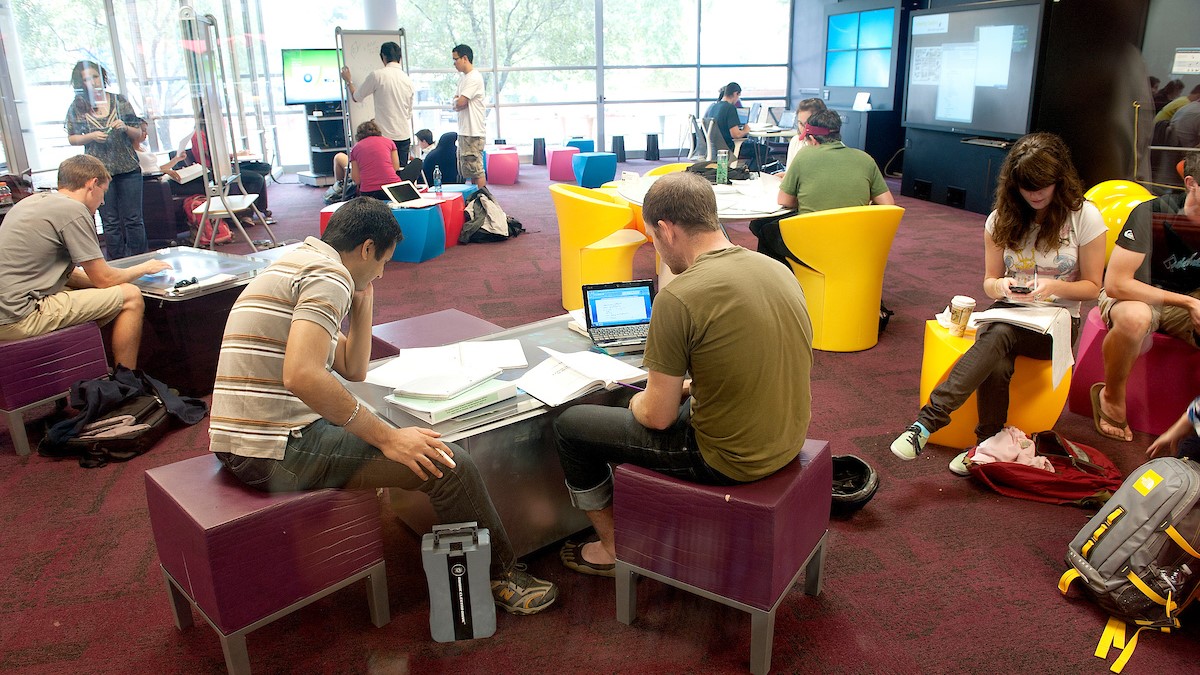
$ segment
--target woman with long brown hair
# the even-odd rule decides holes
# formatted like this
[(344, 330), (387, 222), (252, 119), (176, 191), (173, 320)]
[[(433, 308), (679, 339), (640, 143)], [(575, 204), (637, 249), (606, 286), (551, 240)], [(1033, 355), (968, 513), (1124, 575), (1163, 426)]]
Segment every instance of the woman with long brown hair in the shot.
[[(1082, 185), (1063, 140), (1051, 133), (1034, 133), (1017, 140), (1001, 167), (994, 210), (985, 222), (985, 294), (996, 301), (991, 307), (1030, 305), (1056, 306), (1068, 309), (1072, 318), (1072, 340), (1078, 335), (1080, 301), (1096, 299), (1101, 287), (1104, 269), (1106, 227), (1097, 208), (1084, 199)], [(914, 423), (891, 444), (893, 454), (910, 461), (922, 452), (930, 434), (947, 425), (951, 415), (977, 390), (979, 424), (974, 432), (979, 443), (1000, 432), (1007, 420), (1010, 382), (1016, 356), (1050, 360), (1053, 344), (1050, 336), (1007, 323), (990, 323), (979, 328), (974, 344), (955, 364), (945, 382), (936, 387)], [(965, 451), (953, 459), (949, 467), (955, 474), (966, 475)]]
[(143, 181), (135, 147), (143, 140), (142, 119), (136, 115), (130, 103), (123, 96), (105, 91), (109, 78), (107, 71), (95, 61), (82, 60), (76, 63), (71, 74), (71, 82), (76, 95), (67, 113), (65, 125), (70, 145), (83, 145), (85, 153), (101, 160), (112, 176), (102, 204), (99, 209), (104, 229), (106, 254), (109, 259), (116, 259), (147, 252), (147, 242), (143, 216)]

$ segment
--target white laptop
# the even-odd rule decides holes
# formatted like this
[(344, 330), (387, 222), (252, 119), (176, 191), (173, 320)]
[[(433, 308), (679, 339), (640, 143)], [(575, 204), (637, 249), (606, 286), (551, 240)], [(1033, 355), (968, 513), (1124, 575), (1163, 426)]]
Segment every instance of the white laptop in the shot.
[(653, 296), (653, 280), (637, 280), (633, 281), (583, 285), (584, 313), (588, 332), (597, 348), (629, 347), (623, 351), (637, 351), (644, 348), (648, 334)]
[(395, 183), (382, 185), (381, 189), (388, 195), (392, 206), (402, 208), (421, 208), (439, 205), (443, 200), (422, 198), (421, 194), (412, 181), (402, 181)]

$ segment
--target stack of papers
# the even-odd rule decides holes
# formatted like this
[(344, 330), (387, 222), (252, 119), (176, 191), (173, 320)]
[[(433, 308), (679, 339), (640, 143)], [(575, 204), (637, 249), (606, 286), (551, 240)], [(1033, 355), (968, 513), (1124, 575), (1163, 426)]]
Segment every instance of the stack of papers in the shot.
[(385, 397), (389, 403), (430, 424), (435, 424), (464, 415), (499, 402), (515, 397), (517, 393), (517, 386), (512, 382), (493, 379), (470, 389), (452, 398), (441, 400), (407, 397), (394, 393)]
[(392, 389), (396, 389), (415, 379), (472, 371), (491, 369), (525, 368), (529, 365), (519, 341), (513, 340), (471, 341), (439, 347), (402, 349), (398, 356), (368, 373), (365, 382)]

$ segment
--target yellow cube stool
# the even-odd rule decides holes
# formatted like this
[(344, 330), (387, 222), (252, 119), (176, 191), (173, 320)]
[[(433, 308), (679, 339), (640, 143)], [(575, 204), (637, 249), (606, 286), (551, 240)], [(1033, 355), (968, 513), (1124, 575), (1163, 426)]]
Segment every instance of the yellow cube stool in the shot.
[[(1007, 423), (1032, 436), (1035, 432), (1052, 429), (1064, 408), (1070, 387), (1071, 371), (1066, 374), (1056, 388), (1052, 386), (1052, 361), (1017, 357), (1014, 374), (1010, 384), (1010, 401)], [(934, 319), (926, 322), (920, 386), (920, 402), (922, 406), (928, 403), (933, 390), (946, 379), (951, 369), (974, 342), (973, 336), (954, 337)], [(964, 449), (976, 445), (975, 428), (978, 423), (977, 396), (974, 392), (962, 406), (952, 414), (950, 424), (930, 435), (930, 443)]]

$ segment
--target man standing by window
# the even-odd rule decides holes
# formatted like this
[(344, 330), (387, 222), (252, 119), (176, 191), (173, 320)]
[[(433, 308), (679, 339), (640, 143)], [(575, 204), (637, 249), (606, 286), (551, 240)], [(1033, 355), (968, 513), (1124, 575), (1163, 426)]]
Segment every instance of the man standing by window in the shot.
[(482, 75), (473, 68), (473, 50), (465, 44), (459, 44), (452, 49), (453, 66), (462, 74), (453, 103), (454, 110), (458, 111), (458, 170), (464, 180), (473, 180), (480, 189), (486, 186), (482, 157), (486, 130), (484, 100), (484, 83)]
[(412, 115), (414, 96), (412, 81), (402, 67), (400, 46), (394, 42), (385, 42), (380, 49), (380, 57), (384, 66), (370, 73), (357, 89), (354, 85), (349, 67), (342, 67), (341, 74), (353, 101), (361, 102), (368, 96), (374, 96), (375, 112), (375, 121), (383, 136), (395, 142), (401, 168), (407, 164), (412, 142)]

